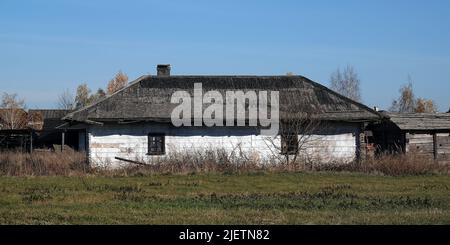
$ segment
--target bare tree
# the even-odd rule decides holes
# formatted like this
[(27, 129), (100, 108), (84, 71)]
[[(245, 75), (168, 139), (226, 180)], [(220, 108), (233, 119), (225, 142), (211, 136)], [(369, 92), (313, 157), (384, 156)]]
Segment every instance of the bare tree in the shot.
[(75, 108), (79, 108), (87, 106), (97, 102), (103, 98), (107, 96), (106, 95), (105, 91), (101, 88), (98, 89), (96, 93), (92, 94), (91, 91), (86, 84), (81, 84), (83, 85), (79, 85), (77, 89), (77, 93), (74, 104), (76, 105)]
[(101, 88), (100, 87), (97, 91), (97, 94), (99, 98), (103, 98), (106, 97), (106, 92)]
[(356, 71), (352, 66), (348, 65), (343, 72), (339, 69), (332, 74), (330, 79), (331, 89), (357, 102), (361, 102), (360, 80)]
[(104, 90), (103, 89), (99, 88), (96, 93), (89, 96), (89, 101), (90, 103), (94, 103), (100, 100), (105, 97), (106, 97), (106, 94)]
[(91, 102), (90, 95), (91, 91), (88, 87), (86, 83), (85, 83), (78, 86), (76, 95), (75, 100), (76, 108), (79, 108), (84, 107), (90, 104)]
[(27, 127), (36, 130), (41, 130), (43, 129), (44, 121), (43, 116), (41, 112), (28, 112), (27, 115)]
[(394, 100), (389, 111), (393, 112), (404, 113), (435, 113), (438, 111), (436, 103), (430, 99), (420, 98), (416, 98), (413, 87), (413, 82), (412, 78), (408, 75), (408, 84), (401, 87), (399, 91), (400, 95), (398, 99)]
[(319, 127), (326, 127), (320, 121), (318, 117), (318, 112), (314, 110), (314, 106), (307, 102), (304, 97), (305, 95), (301, 93), (301, 89), (293, 89), (282, 96), (280, 93), (280, 127), (279, 134), (275, 137), (265, 137), (264, 141), (271, 150), (273, 156), (290, 168), (298, 169), (301, 164), (312, 164), (314, 160), (314, 155), (317, 156), (316, 152), (312, 152), (315, 144), (320, 141), (317, 135)]
[(107, 94), (109, 95), (113, 94), (119, 90), (123, 88), (127, 85), (128, 81), (128, 76), (120, 71), (119, 71), (112, 80), (110, 80), (107, 86)]
[(19, 129), (23, 128), (27, 126), (27, 115), (24, 110), (25, 104), (24, 100), (18, 98), (17, 94), (12, 94), (4, 93), (2, 96), (2, 101), (0, 107), (1, 107), (0, 112), (0, 128), (5, 129)]
[(438, 111), (436, 103), (433, 100), (429, 99), (418, 98), (416, 102), (415, 112), (418, 113), (435, 113)]
[(313, 163), (318, 160), (317, 158), (320, 154), (314, 150), (316, 143), (320, 142), (320, 136), (316, 135), (316, 134), (319, 129), (320, 122), (318, 120), (311, 118), (314, 116), (310, 115), (301, 118), (293, 119), (281, 123), (280, 134), (273, 138), (271, 137), (265, 137), (264, 141), (272, 151), (272, 155), (287, 166), (293, 168), (292, 170), (298, 169), (301, 164), (308, 164), (312, 166)]
[[(98, 89), (97, 92), (92, 94), (89, 88), (86, 83), (82, 84), (78, 86), (75, 98), (72, 105), (72, 109), (84, 107), (92, 104), (107, 96), (112, 94), (116, 92), (126, 86), (128, 82), (128, 76), (120, 71), (114, 76), (114, 78), (110, 80), (107, 86), (107, 91), (101, 88)], [(73, 96), (69, 93), (71, 92), (67, 91), (60, 95), (58, 106), (61, 108), (65, 108), (69, 109), (70, 107)]]
[(67, 110), (71, 110), (75, 108), (75, 100), (73, 95), (68, 89), (66, 90), (58, 96), (58, 108), (61, 109)]
[(400, 97), (396, 100), (394, 100), (389, 110), (392, 112), (406, 113), (410, 113), (415, 112), (416, 104), (416, 100), (415, 95), (413, 89), (413, 84), (412, 79), (409, 75), (408, 78), (408, 84), (407, 84), (400, 88), (399, 93), (400, 91)]

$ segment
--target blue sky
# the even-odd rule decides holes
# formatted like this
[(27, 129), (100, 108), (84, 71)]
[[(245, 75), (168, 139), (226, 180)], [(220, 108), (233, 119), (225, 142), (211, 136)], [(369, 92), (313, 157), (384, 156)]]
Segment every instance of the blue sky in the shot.
[(358, 72), (362, 81), (362, 94), (365, 105), (386, 108), (397, 95), (399, 87), (407, 82), (408, 73), (413, 79), (417, 96), (434, 99), (442, 111), (450, 108), (450, 0), (381, 0), (255, 1), (235, 0), (209, 1), (113, 1), (45, 0), (26, 1), (18, 0), (0, 0), (0, 92), (17, 93), (26, 100), (28, 108), (56, 107), (57, 95), (66, 89), (75, 90), (78, 84), (85, 82), (94, 90), (104, 86), (120, 69), (133, 79), (145, 74), (155, 74), (155, 66), (159, 63), (171, 63), (173, 74), (256, 75), (282, 75), (289, 72), (302, 75), (328, 86), (330, 74), (339, 67), (352, 64)]

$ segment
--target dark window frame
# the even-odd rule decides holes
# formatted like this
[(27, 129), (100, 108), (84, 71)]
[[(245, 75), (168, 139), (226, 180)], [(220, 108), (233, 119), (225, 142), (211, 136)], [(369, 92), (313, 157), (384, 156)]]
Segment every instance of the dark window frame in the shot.
[(156, 156), (160, 155), (164, 155), (166, 154), (165, 149), (165, 134), (159, 133), (150, 133), (147, 135), (148, 143), (147, 155)]

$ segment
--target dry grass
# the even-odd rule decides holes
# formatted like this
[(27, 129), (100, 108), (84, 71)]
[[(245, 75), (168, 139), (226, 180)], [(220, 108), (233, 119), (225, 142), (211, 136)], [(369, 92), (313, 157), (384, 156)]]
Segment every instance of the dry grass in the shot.
[(268, 171), (272, 172), (276, 170), (285, 170), (283, 165), (275, 164), (271, 161), (262, 162), (258, 158), (236, 153), (231, 154), (224, 150), (220, 149), (210, 150), (199, 151), (192, 153), (174, 153), (166, 157), (145, 166), (133, 166), (131, 165), (127, 168), (123, 169), (125, 173), (133, 175), (134, 174), (163, 173), (178, 174), (201, 173), (244, 173), (254, 171)]
[(366, 164), (361, 165), (360, 168), (363, 172), (379, 172), (388, 175), (392, 176), (409, 175), (420, 175), (438, 172), (449, 172), (449, 166), (439, 164), (432, 159), (428, 157), (418, 154), (410, 154), (404, 155), (387, 155), (380, 157), (377, 159), (367, 161)]
[(447, 164), (441, 164), (429, 158), (430, 157), (415, 153), (410, 153), (408, 154), (386, 155), (379, 156), (373, 159), (369, 159), (360, 163), (354, 163), (343, 165), (324, 165), (313, 167), (314, 171), (341, 171), (356, 172), (374, 174), (379, 174), (393, 176), (421, 175), (437, 173), (442, 173), (446, 174), (450, 173), (450, 166)]
[(240, 173), (271, 172), (275, 173), (282, 172), (353, 172), (394, 176), (423, 175), (427, 174), (440, 173), (446, 174), (450, 173), (450, 166), (437, 163), (427, 157), (418, 154), (398, 155), (386, 155), (359, 163), (341, 164), (337, 163), (331, 164), (306, 164), (298, 163), (284, 164), (272, 162), (262, 162), (255, 158), (227, 154), (221, 151), (206, 151), (201, 153), (172, 155), (151, 164), (144, 166), (130, 164), (128, 168), (116, 169), (91, 169), (86, 162), (85, 154), (71, 151), (62, 152), (36, 152), (32, 154), (27, 154), (16, 152), (0, 152), (0, 175), (5, 176), (75, 176), (83, 175), (112, 176), (143, 176), (155, 174), (185, 174), (216, 173), (231, 174)]
[(88, 173), (89, 168), (86, 162), (85, 154), (72, 151), (68, 151), (64, 152), (36, 152), (32, 154), (17, 152), (0, 152), (0, 175), (13, 176), (63, 176), (78, 175)]
[(450, 165), (446, 164), (440, 164), (429, 157), (414, 152), (406, 154), (388, 155), (384, 155), (371, 159), (360, 162), (345, 163), (345, 164), (337, 162), (329, 164), (322, 164), (318, 163), (314, 164), (298, 162), (286, 163), (275, 162), (275, 160), (262, 162), (257, 158), (238, 155), (228, 155), (222, 151), (206, 151), (201, 153), (173, 155), (153, 164), (145, 166), (131, 166), (122, 170), (122, 173), (128, 176), (165, 173), (170, 174), (211, 173), (237, 173), (262, 172), (352, 172), (393, 176), (423, 175), (428, 174), (441, 173), (446, 174), (450, 173)]

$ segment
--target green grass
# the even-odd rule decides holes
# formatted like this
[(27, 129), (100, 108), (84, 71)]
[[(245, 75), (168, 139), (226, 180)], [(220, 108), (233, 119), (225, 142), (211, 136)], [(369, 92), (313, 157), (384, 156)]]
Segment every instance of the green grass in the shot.
[(134, 177), (0, 177), (0, 224), (450, 224), (450, 175), (413, 176), (409, 177), (391, 177), (344, 173), (256, 173), (236, 175), (159, 175)]

